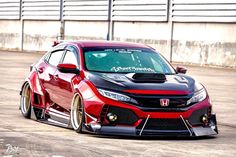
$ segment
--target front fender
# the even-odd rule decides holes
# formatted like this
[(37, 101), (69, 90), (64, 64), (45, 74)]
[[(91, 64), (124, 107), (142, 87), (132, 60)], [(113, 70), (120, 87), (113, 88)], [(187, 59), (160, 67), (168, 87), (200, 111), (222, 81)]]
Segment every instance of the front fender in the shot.
[[(93, 119), (98, 119), (101, 112), (102, 108), (104, 104), (96, 95), (97, 95), (97, 90), (95, 86), (90, 82), (86, 80), (82, 80), (77, 84), (72, 84), (74, 88), (74, 92), (79, 94), (80, 95), (84, 105), (84, 108), (86, 116), (85, 121), (86, 119), (86, 124), (87, 124), (91, 122), (95, 120)], [(91, 118), (92, 117), (94, 118)]]
[(85, 100), (93, 98), (95, 95), (95, 90), (97, 89), (94, 89), (93, 85), (92, 85), (87, 81), (84, 80), (80, 81), (74, 80), (72, 81), (72, 85), (74, 92), (75, 93), (79, 93), (83, 100)]
[(34, 71), (31, 71), (27, 78), (25, 80), (21, 88), (21, 90), (20, 95), (22, 92), (23, 88), (26, 83), (29, 83), (31, 89), (33, 93), (35, 93), (40, 95), (44, 95), (43, 89), (42, 89), (40, 81), (36, 70), (32, 70)]

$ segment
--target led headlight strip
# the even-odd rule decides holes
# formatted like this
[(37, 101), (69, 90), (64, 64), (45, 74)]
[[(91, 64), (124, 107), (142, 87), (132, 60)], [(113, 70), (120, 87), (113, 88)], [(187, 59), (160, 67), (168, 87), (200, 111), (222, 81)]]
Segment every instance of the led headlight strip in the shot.
[(115, 100), (125, 102), (129, 102), (138, 104), (136, 103), (138, 102), (134, 99), (130, 97), (123, 94), (118, 93), (102, 89), (98, 89), (99, 93), (105, 97)]
[(205, 99), (207, 95), (205, 90), (203, 87), (202, 89), (194, 93), (193, 97), (187, 101), (187, 105), (200, 102), (204, 100)]

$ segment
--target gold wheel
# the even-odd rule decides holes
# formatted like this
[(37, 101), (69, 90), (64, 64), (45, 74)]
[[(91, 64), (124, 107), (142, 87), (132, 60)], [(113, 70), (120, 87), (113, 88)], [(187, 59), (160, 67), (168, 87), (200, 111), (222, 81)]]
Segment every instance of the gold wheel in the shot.
[(82, 103), (81, 98), (77, 95), (79, 94), (76, 94), (73, 99), (71, 107), (71, 122), (72, 126), (77, 132), (81, 132), (82, 130), (82, 126), (84, 118), (83, 104)]
[(30, 116), (30, 110), (32, 97), (32, 93), (30, 87), (28, 83), (26, 83), (23, 88), (21, 97), (20, 108), (22, 113), (24, 117), (29, 118)]

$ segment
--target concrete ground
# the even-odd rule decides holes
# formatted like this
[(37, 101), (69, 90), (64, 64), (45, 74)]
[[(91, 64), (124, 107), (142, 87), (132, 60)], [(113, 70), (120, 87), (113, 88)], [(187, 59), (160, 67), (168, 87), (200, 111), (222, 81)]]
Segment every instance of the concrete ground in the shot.
[(184, 157), (191, 156), (210, 156), (214, 157), (221, 156), (236, 156), (236, 70), (231, 70), (216, 68), (209, 68), (188, 66), (188, 74), (196, 78), (206, 86), (214, 104), (214, 110), (217, 114), (217, 118), (219, 123), (219, 135), (215, 138), (201, 138), (197, 139), (183, 138), (132, 138), (110, 137), (104, 137), (87, 134), (78, 134), (71, 130), (40, 123), (32, 120), (25, 119), (18, 110), (19, 102), (19, 91), (20, 87), (28, 73), (30, 64), (38, 60), (43, 55), (38, 53), (27, 53), (5, 52), (0, 52), (0, 156), (37, 156), (50, 157), (63, 156), (67, 157), (74, 156), (85, 157), (116, 156), (159, 156), (169, 157), (178, 156)]

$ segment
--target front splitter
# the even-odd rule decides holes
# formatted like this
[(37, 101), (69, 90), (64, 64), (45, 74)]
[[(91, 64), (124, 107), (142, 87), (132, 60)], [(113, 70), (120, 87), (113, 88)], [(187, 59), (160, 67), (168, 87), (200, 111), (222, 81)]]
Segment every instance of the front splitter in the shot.
[(140, 133), (141, 130), (140, 129), (136, 129), (136, 127), (117, 126), (103, 126), (99, 129), (95, 130), (95, 132), (94, 133), (102, 135), (109, 135), (128, 136), (169, 136), (173, 136), (180, 137), (178, 136), (191, 137), (210, 136), (217, 135), (217, 132), (211, 127), (195, 127), (190, 129), (191, 133), (190, 134), (189, 130), (153, 130), (145, 129)]

